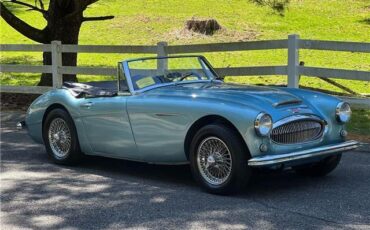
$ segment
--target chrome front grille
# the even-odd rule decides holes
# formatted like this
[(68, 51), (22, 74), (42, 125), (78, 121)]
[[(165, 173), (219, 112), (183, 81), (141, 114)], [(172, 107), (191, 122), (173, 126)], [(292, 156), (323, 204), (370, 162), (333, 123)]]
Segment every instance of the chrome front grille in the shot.
[(273, 129), (270, 136), (273, 141), (277, 143), (283, 144), (287, 144), (302, 143), (310, 141), (317, 139), (322, 136), (323, 130), (324, 130), (324, 126), (322, 122), (318, 120), (312, 119), (302, 119), (300, 120), (294, 120), (287, 123), (282, 124), (278, 126)]

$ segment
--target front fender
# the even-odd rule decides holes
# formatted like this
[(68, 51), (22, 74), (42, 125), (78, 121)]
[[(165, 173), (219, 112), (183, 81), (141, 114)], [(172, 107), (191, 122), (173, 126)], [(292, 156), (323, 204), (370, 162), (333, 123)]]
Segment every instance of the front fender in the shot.
[(261, 111), (252, 107), (248, 107), (244, 105), (236, 103), (225, 103), (221, 100), (218, 101), (214, 100), (203, 100), (199, 100), (195, 103), (191, 103), (191, 107), (186, 108), (186, 104), (182, 103), (182, 109), (187, 110), (193, 112), (189, 115), (192, 116), (192, 123), (190, 123), (187, 129), (189, 130), (192, 124), (203, 117), (214, 115), (222, 117), (232, 123), (242, 137), (248, 148), (252, 157), (260, 154), (259, 147), (263, 142), (263, 139), (257, 135), (254, 129), (254, 121), (257, 116)]
[(76, 99), (65, 89), (55, 89), (50, 91), (49, 91), (37, 98), (30, 106), (27, 111), (25, 121), (27, 125), (28, 132), (32, 139), (38, 143), (43, 143), (42, 133), (42, 129), (43, 121), (45, 117), (45, 113), (50, 106), (57, 105), (65, 108), (69, 113), (75, 122), (77, 130), (79, 130), (78, 123), (79, 112), (76, 108), (77, 104)]

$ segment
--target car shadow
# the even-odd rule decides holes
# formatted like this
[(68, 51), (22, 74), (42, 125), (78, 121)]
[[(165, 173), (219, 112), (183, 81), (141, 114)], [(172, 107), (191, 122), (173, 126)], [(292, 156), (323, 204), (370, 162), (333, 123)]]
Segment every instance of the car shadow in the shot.
[[(192, 189), (201, 191), (195, 180), (192, 176), (189, 165), (161, 165), (136, 162), (125, 160), (93, 156), (86, 156), (83, 162), (77, 166), (71, 168), (77, 171), (87, 171), (102, 175), (119, 179), (120, 176), (129, 176), (132, 180), (143, 179), (152, 183), (159, 184), (170, 187), (173, 185), (187, 186)], [(320, 181), (330, 180), (334, 180), (336, 179), (331, 177), (323, 178), (314, 178), (301, 176), (297, 174), (292, 170), (265, 170), (253, 169), (250, 180), (246, 188), (240, 192), (238, 196), (241, 197), (250, 196), (248, 197), (259, 196), (263, 193), (268, 196), (268, 192), (274, 193), (287, 191), (293, 189), (309, 187)]]
[(161, 165), (144, 163), (125, 160), (94, 156), (86, 156), (83, 162), (76, 167), (72, 169), (79, 170), (78, 168), (85, 170), (89, 170), (99, 174), (104, 174), (104, 176), (110, 176), (117, 178), (120, 176), (128, 176), (133, 179), (142, 179), (149, 180), (153, 182), (167, 183), (172, 184), (179, 184), (184, 185), (195, 186), (195, 182), (194, 182), (191, 174), (189, 165)]

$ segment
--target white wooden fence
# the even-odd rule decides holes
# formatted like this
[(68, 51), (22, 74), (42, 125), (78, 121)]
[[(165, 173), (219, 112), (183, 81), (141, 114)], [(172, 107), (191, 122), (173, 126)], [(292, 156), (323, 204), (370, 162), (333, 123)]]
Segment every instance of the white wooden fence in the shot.
[[(370, 53), (370, 43), (327, 41), (310, 40), (300, 39), (298, 35), (289, 35), (288, 39), (278, 40), (254, 41), (242, 42), (224, 43), (185, 45), (173, 45), (169, 46), (166, 42), (161, 42), (154, 46), (117, 46), (95, 45), (63, 45), (58, 41), (54, 41), (50, 44), (30, 45), (0, 44), (0, 48), (1, 52), (11, 51), (28, 52), (52, 52), (52, 65), (38, 66), (0, 64), (0, 72), (46, 73), (51, 73), (53, 80), (53, 87), (58, 89), (62, 84), (62, 74), (106, 75), (116, 75), (116, 69), (107, 67), (71, 67), (62, 65), (62, 53), (119, 53), (142, 54), (154, 54), (158, 56), (164, 56), (176, 54), (217, 52), (224, 52), (256, 50), (287, 49), (288, 55), (287, 65), (279, 66), (230, 67), (226, 68), (216, 68), (216, 71), (222, 76), (242, 76), (265, 75), (288, 75), (288, 87), (299, 87), (299, 75), (329, 78), (336, 78), (366, 81), (370, 81), (370, 71), (336, 69), (302, 66), (299, 65), (299, 49), (357, 52)], [(43, 93), (51, 89), (52, 87), (32, 86), (16, 86), (0, 85), (1, 92), (25, 93)]]

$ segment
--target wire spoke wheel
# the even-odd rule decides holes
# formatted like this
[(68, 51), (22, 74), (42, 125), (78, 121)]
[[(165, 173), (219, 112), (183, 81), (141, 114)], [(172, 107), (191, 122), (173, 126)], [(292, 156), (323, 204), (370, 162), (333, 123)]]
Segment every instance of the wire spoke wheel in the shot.
[(61, 159), (66, 158), (71, 148), (71, 133), (66, 121), (61, 118), (56, 118), (51, 121), (48, 131), (48, 137), (51, 149), (53, 153), (56, 157)]
[(208, 137), (201, 142), (198, 148), (197, 153), (197, 162), (199, 170), (201, 175), (206, 181), (212, 185), (218, 186), (224, 183), (230, 177), (232, 170), (232, 159), (231, 154), (226, 144), (220, 139), (216, 137)]

